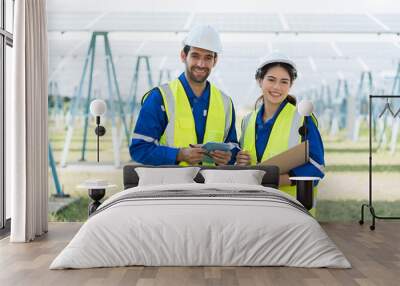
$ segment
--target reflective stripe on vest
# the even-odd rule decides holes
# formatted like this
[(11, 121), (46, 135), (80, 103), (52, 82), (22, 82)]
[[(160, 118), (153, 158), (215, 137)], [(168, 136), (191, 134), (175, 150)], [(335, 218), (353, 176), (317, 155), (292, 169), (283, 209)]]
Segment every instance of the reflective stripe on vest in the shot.
[[(194, 119), (191, 107), (185, 91), (179, 79), (176, 79), (159, 87), (163, 99), (168, 121), (167, 126), (160, 140), (160, 144), (173, 147), (187, 147), (191, 144), (197, 144), (197, 138)], [(210, 84), (210, 96), (203, 142), (224, 142), (228, 135), (232, 120), (232, 104), (230, 98), (218, 90), (214, 85)]]

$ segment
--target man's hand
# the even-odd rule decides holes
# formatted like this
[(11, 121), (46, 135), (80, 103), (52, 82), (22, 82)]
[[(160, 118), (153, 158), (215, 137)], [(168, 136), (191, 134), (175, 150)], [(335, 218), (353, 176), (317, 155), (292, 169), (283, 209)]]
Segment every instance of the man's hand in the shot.
[(227, 165), (228, 163), (231, 159), (232, 154), (230, 151), (226, 151), (214, 150), (216, 151), (211, 151), (209, 154), (217, 165)]
[(191, 165), (197, 164), (203, 160), (203, 157), (206, 152), (205, 150), (199, 147), (194, 147), (190, 148), (183, 148), (179, 149), (179, 152), (177, 157), (177, 161), (179, 162), (183, 161), (188, 163)]
[(250, 155), (247, 151), (241, 150), (242, 151), (238, 152), (236, 159), (236, 165), (246, 166), (251, 164), (251, 159)]

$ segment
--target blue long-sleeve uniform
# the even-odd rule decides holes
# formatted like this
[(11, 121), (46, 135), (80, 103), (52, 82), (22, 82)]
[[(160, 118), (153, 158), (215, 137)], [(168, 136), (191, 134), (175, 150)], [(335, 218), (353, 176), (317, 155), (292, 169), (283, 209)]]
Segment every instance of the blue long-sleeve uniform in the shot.
[[(302, 176), (317, 177), (324, 178), (324, 173), (322, 169), (325, 164), (324, 159), (324, 149), (321, 137), (317, 127), (314, 122), (310, 117), (305, 117), (305, 125), (307, 129), (306, 137), (309, 142), (309, 152), (310, 158), (315, 162), (305, 164), (295, 168), (290, 171), (290, 176)], [(264, 106), (261, 107), (256, 118), (256, 146), (257, 160), (260, 162), (270, 137), (271, 131), (277, 117), (286, 104), (290, 104), (285, 99), (281, 104), (275, 113), (273, 117), (264, 122), (262, 118), (264, 113)]]
[[(136, 124), (134, 132), (136, 138), (133, 138), (129, 147), (130, 155), (134, 161), (148, 165), (170, 165), (177, 164), (176, 158), (179, 152), (179, 148), (157, 145), (168, 123), (168, 119), (165, 110), (162, 96), (158, 88), (154, 88), (149, 94), (142, 106)], [(209, 104), (210, 92), (210, 85), (208, 81), (204, 90), (200, 97), (196, 96), (190, 86), (183, 72), (179, 78), (188, 97), (189, 102), (191, 106), (195, 123), (197, 141), (192, 144), (198, 143), (203, 143), (207, 116), (206, 116)], [(238, 144), (235, 126), (235, 112), (232, 108), (232, 121), (228, 135), (225, 142)], [(238, 148), (232, 149), (232, 156), (231, 165), (234, 161)]]

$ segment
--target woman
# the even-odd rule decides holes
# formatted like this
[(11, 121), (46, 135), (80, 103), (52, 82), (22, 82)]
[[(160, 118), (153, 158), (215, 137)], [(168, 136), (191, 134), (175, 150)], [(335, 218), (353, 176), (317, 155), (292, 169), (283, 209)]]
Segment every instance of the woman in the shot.
[[(242, 132), (240, 142), (242, 150), (237, 154), (236, 165), (255, 165), (294, 146), (307, 139), (309, 143), (310, 162), (290, 170), (288, 174), (280, 174), (280, 190), (296, 197), (296, 188), (294, 182), (289, 181), (289, 177), (301, 176), (314, 177), (318, 177), (322, 178), (324, 175), (324, 152), (322, 140), (317, 127), (317, 121), (314, 116), (302, 117), (297, 113), (296, 104), (296, 99), (292, 96), (288, 94), (293, 83), (297, 76), (296, 64), (284, 55), (276, 52), (269, 55), (267, 59), (258, 67), (255, 77), (261, 89), (262, 94), (256, 103), (256, 109), (245, 117), (242, 122)], [(299, 133), (299, 128), (304, 124), (307, 129), (306, 138), (303, 138)], [(315, 215), (316, 188), (314, 188), (314, 205), (311, 213)], [(258, 103), (262, 103), (260, 107), (257, 109)]]

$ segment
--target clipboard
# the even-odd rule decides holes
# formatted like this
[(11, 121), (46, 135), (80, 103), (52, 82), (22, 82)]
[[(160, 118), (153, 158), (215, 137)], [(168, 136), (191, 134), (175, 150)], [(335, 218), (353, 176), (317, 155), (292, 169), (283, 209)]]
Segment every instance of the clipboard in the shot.
[(309, 162), (309, 145), (308, 141), (305, 141), (291, 148), (258, 164), (261, 165), (274, 165), (279, 167), (280, 174), (284, 174), (288, 173), (292, 169), (302, 165)]

